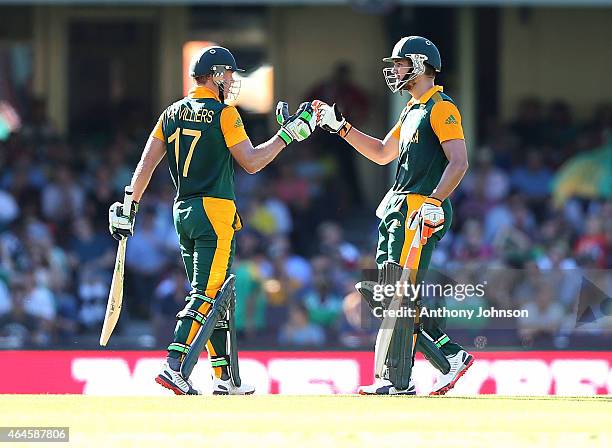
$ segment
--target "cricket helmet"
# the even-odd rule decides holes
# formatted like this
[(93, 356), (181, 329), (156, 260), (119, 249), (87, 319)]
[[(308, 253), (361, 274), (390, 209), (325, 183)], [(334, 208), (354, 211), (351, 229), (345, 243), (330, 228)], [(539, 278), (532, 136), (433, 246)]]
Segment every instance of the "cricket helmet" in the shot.
[(233, 55), (228, 49), (218, 46), (211, 46), (204, 48), (191, 59), (189, 71), (191, 77), (196, 77), (212, 75), (214, 83), (219, 87), (219, 91), (222, 102), (224, 97), (231, 99), (237, 98), (240, 90), (240, 80), (233, 80), (229, 87), (224, 85), (224, 75), (226, 70), (230, 70), (234, 72), (244, 72), (244, 70), (237, 67), (236, 61)]
[(425, 72), (425, 64), (429, 65), (437, 72), (441, 72), (441, 58), (438, 48), (429, 40), (419, 36), (409, 36), (401, 38), (394, 46), (391, 56), (384, 58), (382, 62), (392, 62), (403, 59), (409, 59), (412, 63), (412, 67), (409, 72), (400, 77), (394, 72), (393, 67), (388, 67), (383, 69), (383, 74), (388, 85), (392, 92), (396, 92), (400, 90), (409, 82)]

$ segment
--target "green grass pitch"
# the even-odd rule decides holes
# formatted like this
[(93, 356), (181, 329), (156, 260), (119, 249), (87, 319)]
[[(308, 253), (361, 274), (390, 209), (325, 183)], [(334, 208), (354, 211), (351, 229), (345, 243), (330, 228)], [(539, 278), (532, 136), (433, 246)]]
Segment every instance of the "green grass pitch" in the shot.
[[(51, 446), (114, 447), (194, 446), (287, 447), (373, 447), (417, 446), (480, 447), (494, 448), (509, 447), (611, 447), (612, 397), (579, 398), (439, 397), (288, 396), (200, 397), (102, 397), (71, 395), (0, 395), (1, 426), (70, 426), (70, 442), (47, 444)], [(43, 446), (47, 443), (29, 444), (11, 443), (10, 446)]]

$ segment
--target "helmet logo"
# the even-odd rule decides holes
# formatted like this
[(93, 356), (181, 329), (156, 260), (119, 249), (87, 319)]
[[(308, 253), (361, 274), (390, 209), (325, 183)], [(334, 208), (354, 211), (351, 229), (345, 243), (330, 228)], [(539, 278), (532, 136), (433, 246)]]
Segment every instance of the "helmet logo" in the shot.
[(431, 41), (427, 40), (425, 40), (426, 45), (432, 45)]
[(209, 51), (210, 54), (215, 54), (216, 52), (216, 50), (214, 49), (212, 49), (210, 50)]

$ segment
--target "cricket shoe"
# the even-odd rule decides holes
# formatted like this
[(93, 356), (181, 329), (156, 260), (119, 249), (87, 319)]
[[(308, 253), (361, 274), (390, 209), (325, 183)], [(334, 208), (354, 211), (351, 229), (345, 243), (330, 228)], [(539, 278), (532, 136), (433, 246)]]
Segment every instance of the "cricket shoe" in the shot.
[(474, 357), (464, 350), (460, 350), (456, 355), (447, 356), (450, 366), (449, 372), (440, 376), (434, 386), (430, 395), (444, 395), (455, 386), (456, 382), (460, 379), (474, 362)]
[(161, 372), (154, 380), (163, 387), (172, 391), (177, 395), (201, 395), (199, 391), (194, 388), (190, 380), (186, 379), (177, 371), (171, 369), (167, 362), (165, 362)]
[(408, 389), (401, 390), (396, 388), (390, 380), (378, 378), (372, 385), (362, 386), (357, 390), (360, 395), (416, 395), (416, 388), (414, 383), (412, 379), (410, 379), (409, 385)]
[(220, 378), (213, 376), (213, 395), (252, 395), (255, 391), (255, 387), (251, 385), (241, 382), (241, 386), (236, 387), (230, 379), (224, 380)]

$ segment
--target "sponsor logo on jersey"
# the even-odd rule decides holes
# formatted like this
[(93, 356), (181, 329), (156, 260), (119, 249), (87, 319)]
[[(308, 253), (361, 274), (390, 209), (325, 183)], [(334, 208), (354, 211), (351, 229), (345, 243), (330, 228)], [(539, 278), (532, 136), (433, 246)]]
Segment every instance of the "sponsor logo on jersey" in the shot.
[(458, 124), (458, 122), (454, 116), (452, 114), (446, 119), (445, 124), (449, 125)]

